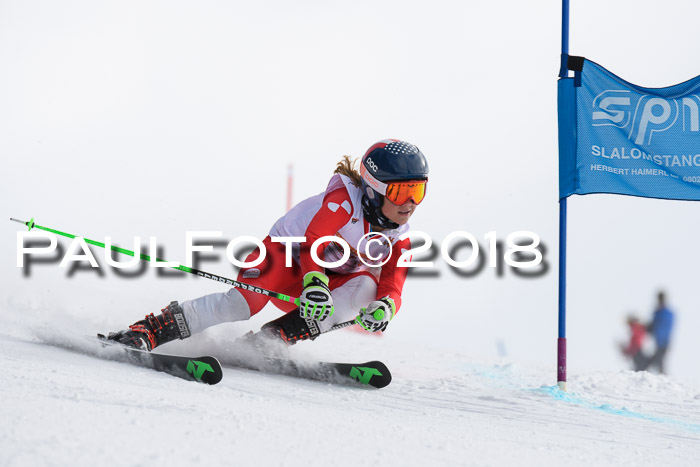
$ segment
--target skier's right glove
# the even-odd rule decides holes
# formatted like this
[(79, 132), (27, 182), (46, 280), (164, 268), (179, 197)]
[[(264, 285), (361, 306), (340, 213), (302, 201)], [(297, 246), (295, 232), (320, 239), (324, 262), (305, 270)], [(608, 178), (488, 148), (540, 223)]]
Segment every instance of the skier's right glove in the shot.
[(299, 309), (301, 317), (307, 319), (315, 319), (321, 321), (334, 314), (334, 308), (331, 293), (328, 285), (329, 279), (324, 273), (313, 271), (304, 275), (303, 282), (304, 289), (300, 297), (300, 305)]
[(365, 308), (361, 308), (359, 316), (357, 317), (355, 321), (366, 330), (372, 332), (384, 331), (395, 314), (396, 312), (396, 307), (393, 299), (387, 296), (379, 300), (372, 302)]

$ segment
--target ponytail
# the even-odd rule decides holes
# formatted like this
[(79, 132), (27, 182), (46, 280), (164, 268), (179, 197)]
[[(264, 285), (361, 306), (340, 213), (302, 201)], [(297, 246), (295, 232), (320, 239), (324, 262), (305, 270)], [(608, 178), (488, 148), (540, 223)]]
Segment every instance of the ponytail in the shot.
[(357, 159), (351, 160), (350, 156), (346, 155), (338, 162), (334, 174), (339, 174), (344, 175), (350, 178), (353, 184), (358, 187), (358, 188), (362, 186), (360, 173), (353, 167), (357, 164)]

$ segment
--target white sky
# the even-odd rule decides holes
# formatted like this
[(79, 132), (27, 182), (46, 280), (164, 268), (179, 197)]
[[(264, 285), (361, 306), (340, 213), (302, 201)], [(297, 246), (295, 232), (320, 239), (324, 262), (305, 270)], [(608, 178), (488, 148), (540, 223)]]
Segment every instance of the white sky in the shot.
[[(438, 242), (453, 230), (467, 230), (478, 238), (495, 229), (502, 240), (513, 230), (534, 230), (548, 247), (549, 274), (527, 281), (508, 272), (500, 279), (488, 268), (471, 280), (457, 277), (439, 260), (441, 279), (410, 279), (404, 292), (405, 306), (385, 338), (414, 340), (417, 345), (441, 345), (495, 357), (501, 341), (510, 357), (550, 364), (555, 378), (558, 243), (556, 85), (560, 48), (560, 1), (319, 2), (178, 2), (0, 1), (0, 140), (2, 213), (7, 217), (34, 218), (39, 224), (102, 241), (107, 234), (126, 245), (136, 236), (157, 236), (171, 260), (183, 260), (185, 230), (222, 230), (226, 239), (246, 234), (262, 237), (284, 211), (287, 164), (295, 164), (295, 201), (321, 192), (341, 154), (360, 156), (375, 140), (401, 138), (420, 146), (432, 168), (428, 197), (411, 222), (413, 229), (426, 231)], [(596, 195), (569, 200), (569, 368), (626, 368), (616, 352), (615, 341), (626, 336), (623, 318), (630, 310), (649, 317), (656, 289), (665, 286), (679, 319), (669, 364), (674, 376), (700, 378), (696, 357), (700, 352), (700, 298), (695, 271), (700, 258), (697, 247), (699, 204)], [(700, 74), (696, 1), (572, 1), (570, 53), (587, 56), (634, 84), (651, 87), (669, 86)], [(15, 266), (17, 223), (0, 228), (1, 300), (47, 307), (47, 321), (70, 315), (104, 316), (105, 326), (122, 326), (169, 303), (222, 289), (199, 279), (160, 280), (151, 272), (137, 281), (83, 272), (70, 279), (56, 265), (38, 266), (29, 280)], [(224, 261), (211, 265), (215, 272), (233, 274)]]

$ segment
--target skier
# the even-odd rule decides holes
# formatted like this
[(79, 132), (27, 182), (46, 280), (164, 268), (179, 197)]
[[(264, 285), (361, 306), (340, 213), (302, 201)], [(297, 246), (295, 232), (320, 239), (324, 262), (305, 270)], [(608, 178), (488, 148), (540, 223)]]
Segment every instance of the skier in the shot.
[[(109, 334), (108, 339), (135, 348), (149, 350), (175, 339), (183, 339), (217, 324), (245, 320), (256, 314), (270, 301), (286, 314), (262, 326), (263, 335), (291, 345), (300, 340), (312, 339), (336, 324), (353, 319), (366, 330), (372, 332), (384, 331), (401, 306), (401, 295), (408, 268), (396, 266), (401, 253), (410, 249), (409, 238), (400, 240), (401, 235), (409, 231), (408, 221), (425, 196), (428, 177), (428, 164), (422, 152), (412, 144), (390, 138), (372, 145), (362, 157), (359, 174), (349, 157), (345, 155), (339, 163), (324, 192), (300, 202), (275, 223), (263, 243), (266, 249), (265, 259), (258, 266), (241, 268), (236, 279), (252, 286), (276, 291), (294, 297), (300, 297), (300, 306), (240, 288), (232, 288), (224, 293), (216, 293), (180, 303), (173, 301), (158, 315), (151, 314), (122, 331)], [(330, 263), (343, 259), (343, 249), (335, 242), (322, 243), (315, 253), (310, 250), (313, 242), (326, 235), (345, 240), (350, 247), (349, 258), (339, 266), (330, 268), (320, 267), (311, 255)], [(306, 237), (303, 243), (292, 243), (292, 264), (287, 266), (286, 244), (272, 240), (281, 237)], [(262, 253), (257, 249), (246, 258), (246, 264), (254, 261)]]

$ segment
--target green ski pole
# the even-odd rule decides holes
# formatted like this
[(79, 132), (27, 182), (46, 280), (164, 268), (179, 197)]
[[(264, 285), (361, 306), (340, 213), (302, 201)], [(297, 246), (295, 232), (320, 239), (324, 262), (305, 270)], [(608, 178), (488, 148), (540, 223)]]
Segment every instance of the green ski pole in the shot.
[[(244, 283), (218, 275), (181, 265), (171, 268), (198, 276), (216, 281), (220, 283), (267, 296), (298, 305), (300, 304), (299, 298), (291, 297), (287, 295)], [(33, 217), (28, 222), (20, 220), (14, 218), (10, 218), (11, 221), (17, 222), (27, 226), (29, 231), (34, 228), (72, 239), (78, 236), (36, 224)], [(328, 332), (355, 324), (355, 319), (336, 324), (324, 332)], [(110, 245), (111, 250), (130, 256), (135, 257), (135, 252), (118, 247), (114, 245)], [(86, 243), (103, 248), (107, 248), (104, 243), (82, 237)], [(151, 257), (141, 253), (139, 256), (141, 260), (151, 261)], [(165, 260), (154, 258), (155, 262), (167, 262)]]
[[(228, 285), (250, 291), (294, 304), (299, 306), (299, 299), (283, 294), (247, 284), (218, 275), (181, 265), (171, 268), (201, 277), (209, 279)], [(10, 218), (10, 220), (23, 224), (30, 230), (33, 228), (49, 232), (54, 234), (73, 239), (79, 236), (63, 232), (47, 227), (35, 224), (33, 217), (27, 222), (18, 219)], [(134, 257), (134, 252), (114, 245), (110, 245), (110, 250)], [(93, 245), (102, 248), (107, 248), (104, 243), (82, 237), (87, 244)], [(151, 257), (141, 253), (139, 256), (141, 260), (151, 261)], [(165, 260), (154, 258), (155, 262), (167, 262)]]

